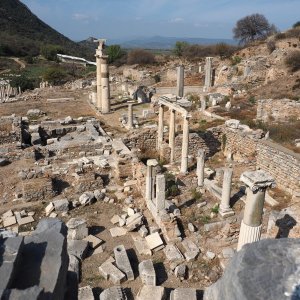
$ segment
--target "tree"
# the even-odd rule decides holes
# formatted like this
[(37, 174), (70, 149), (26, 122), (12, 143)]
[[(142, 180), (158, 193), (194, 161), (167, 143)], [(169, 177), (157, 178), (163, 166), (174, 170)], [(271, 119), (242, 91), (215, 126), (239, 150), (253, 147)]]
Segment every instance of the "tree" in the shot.
[(300, 27), (300, 21), (296, 22), (293, 26), (293, 28), (295, 28)]
[(126, 54), (124, 50), (122, 49), (120, 45), (111, 45), (106, 48), (106, 53), (108, 56), (109, 63), (112, 63), (119, 59)]
[(57, 54), (64, 54), (64, 51), (62, 47), (55, 45), (45, 45), (41, 47), (41, 54), (48, 60), (53, 61), (57, 61)]
[(34, 79), (32, 79), (28, 77), (24, 74), (22, 74), (22, 75), (14, 77), (13, 78), (10, 82), (10, 84), (12, 87), (16, 87), (16, 88), (20, 87), (22, 91), (29, 90), (33, 90), (35, 87), (35, 83)]
[(66, 71), (59, 67), (51, 67), (45, 71), (43, 76), (44, 80), (49, 82), (50, 84), (57, 85), (61, 84), (65, 82), (66, 82), (68, 75)]
[(247, 44), (256, 40), (264, 39), (268, 36), (278, 31), (275, 26), (268, 21), (264, 15), (260, 14), (252, 14), (241, 19), (237, 21), (236, 25), (233, 29), (234, 37), (235, 39), (239, 40), (240, 44)]
[(173, 51), (175, 55), (180, 57), (181, 56), (182, 56), (185, 49), (189, 44), (187, 42), (181, 41), (177, 41), (173, 50)]

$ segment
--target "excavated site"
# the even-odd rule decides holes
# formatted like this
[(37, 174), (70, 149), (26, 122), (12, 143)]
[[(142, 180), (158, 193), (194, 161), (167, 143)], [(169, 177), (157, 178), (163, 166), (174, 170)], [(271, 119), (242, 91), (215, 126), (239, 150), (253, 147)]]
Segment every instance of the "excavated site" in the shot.
[[(283, 76), (290, 76), (282, 65), (282, 59), (292, 50), (300, 47), (299, 41), (288, 43), (278, 42), (276, 49), (269, 55), (265, 44), (240, 50), (241, 62), (233, 66), (228, 61), (210, 57), (201, 62), (189, 63), (180, 60), (157, 67), (125, 66), (118, 68), (108, 66), (107, 57), (103, 51), (105, 40), (100, 40), (96, 55), (97, 73), (95, 78), (71, 82), (63, 86), (51, 86), (43, 81), (40, 88), (22, 93), (3, 82), (0, 92), (0, 248), (0, 299), (59, 299), (102, 300), (127, 299), (150, 300), (169, 299), (175, 300), (214, 299), (299, 299), (299, 277), (300, 195), (300, 136), (292, 142), (277, 143), (272, 138), (272, 132), (251, 126), (254, 120), (272, 124), (289, 124), (300, 121), (300, 102), (289, 98), (287, 94), (278, 99), (272, 93)], [(300, 78), (297, 72), (290, 80), (290, 86)], [(156, 83), (152, 77), (158, 73), (162, 82)], [(247, 101), (248, 97), (255, 97), (255, 102)]]

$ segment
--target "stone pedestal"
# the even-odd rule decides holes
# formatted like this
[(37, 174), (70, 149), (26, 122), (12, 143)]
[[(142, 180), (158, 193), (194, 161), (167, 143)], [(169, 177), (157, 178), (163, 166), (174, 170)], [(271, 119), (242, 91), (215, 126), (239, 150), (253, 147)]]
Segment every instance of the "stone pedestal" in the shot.
[(225, 168), (224, 171), (223, 183), (222, 192), (222, 198), (221, 203), (219, 208), (219, 212), (222, 217), (228, 217), (234, 215), (234, 213), (230, 206), (231, 191), (231, 187), (233, 170), (229, 168)]
[(241, 249), (243, 245), (254, 242), (260, 240), (261, 229), (260, 229), (262, 222), (263, 209), (265, 198), (265, 193), (267, 188), (275, 186), (275, 182), (273, 178), (269, 175), (263, 171), (259, 170), (260, 171), (245, 172), (242, 174), (240, 179), (247, 187), (247, 196), (245, 209), (238, 242), (237, 250)]
[(175, 119), (176, 111), (174, 110), (170, 110), (170, 116), (169, 133), (169, 145), (171, 150), (170, 157), (170, 162), (172, 163), (174, 162), (175, 152)]
[(108, 61), (108, 56), (104, 56), (104, 54), (101, 58), (101, 97), (102, 113), (105, 114), (110, 112), (110, 97), (109, 80)]
[(127, 127), (128, 129), (132, 129), (133, 127), (133, 104), (128, 104), (128, 118)]
[(183, 121), (183, 133), (182, 144), (182, 148), (181, 167), (181, 173), (186, 173), (188, 170), (188, 156), (189, 138), (189, 121), (187, 116), (184, 116)]
[(164, 117), (164, 109), (162, 105), (159, 108), (159, 114), (158, 127), (158, 131), (157, 146), (157, 150), (161, 149), (161, 146), (163, 142), (164, 128), (164, 121), (163, 123)]
[(200, 149), (198, 152), (197, 161), (197, 171), (196, 169), (197, 177), (197, 182), (198, 187), (203, 187), (204, 183), (204, 175), (205, 157), (205, 153), (204, 149)]
[(180, 66), (178, 67), (177, 68), (177, 96), (179, 97), (183, 97), (184, 93), (184, 66)]

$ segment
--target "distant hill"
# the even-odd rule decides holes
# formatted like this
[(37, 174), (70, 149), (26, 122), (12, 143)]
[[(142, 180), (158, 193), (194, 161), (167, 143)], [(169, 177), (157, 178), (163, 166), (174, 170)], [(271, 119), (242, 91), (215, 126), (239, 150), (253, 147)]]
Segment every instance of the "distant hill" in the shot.
[(56, 45), (62, 48), (66, 54), (80, 56), (88, 58), (92, 57), (92, 52), (90, 48), (72, 41), (52, 28), (42, 21), (28, 9), (28, 7), (19, 0), (0, 0), (0, 55), (26, 56), (30, 55), (33, 56), (38, 55), (42, 46), (47, 45)]
[(174, 48), (176, 41), (182, 41), (186, 42), (190, 44), (197, 44), (206, 45), (215, 44), (223, 42), (232, 45), (237, 45), (236, 41), (229, 39), (219, 39), (197, 38), (175, 37), (170, 37), (154, 36), (152, 37), (143, 37), (130, 40), (124, 40), (118, 39), (112, 40), (108, 40), (108, 44), (118, 44), (125, 48), (134, 48), (157, 49), (170, 49)]

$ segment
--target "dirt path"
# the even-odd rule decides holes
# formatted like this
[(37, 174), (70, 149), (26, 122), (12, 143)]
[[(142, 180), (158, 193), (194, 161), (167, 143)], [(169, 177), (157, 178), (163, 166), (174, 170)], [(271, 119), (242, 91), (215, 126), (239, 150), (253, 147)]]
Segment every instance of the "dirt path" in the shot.
[(24, 69), (26, 66), (26, 64), (18, 58), (11, 57), (10, 59), (14, 60), (15, 62), (19, 64), (21, 69)]

